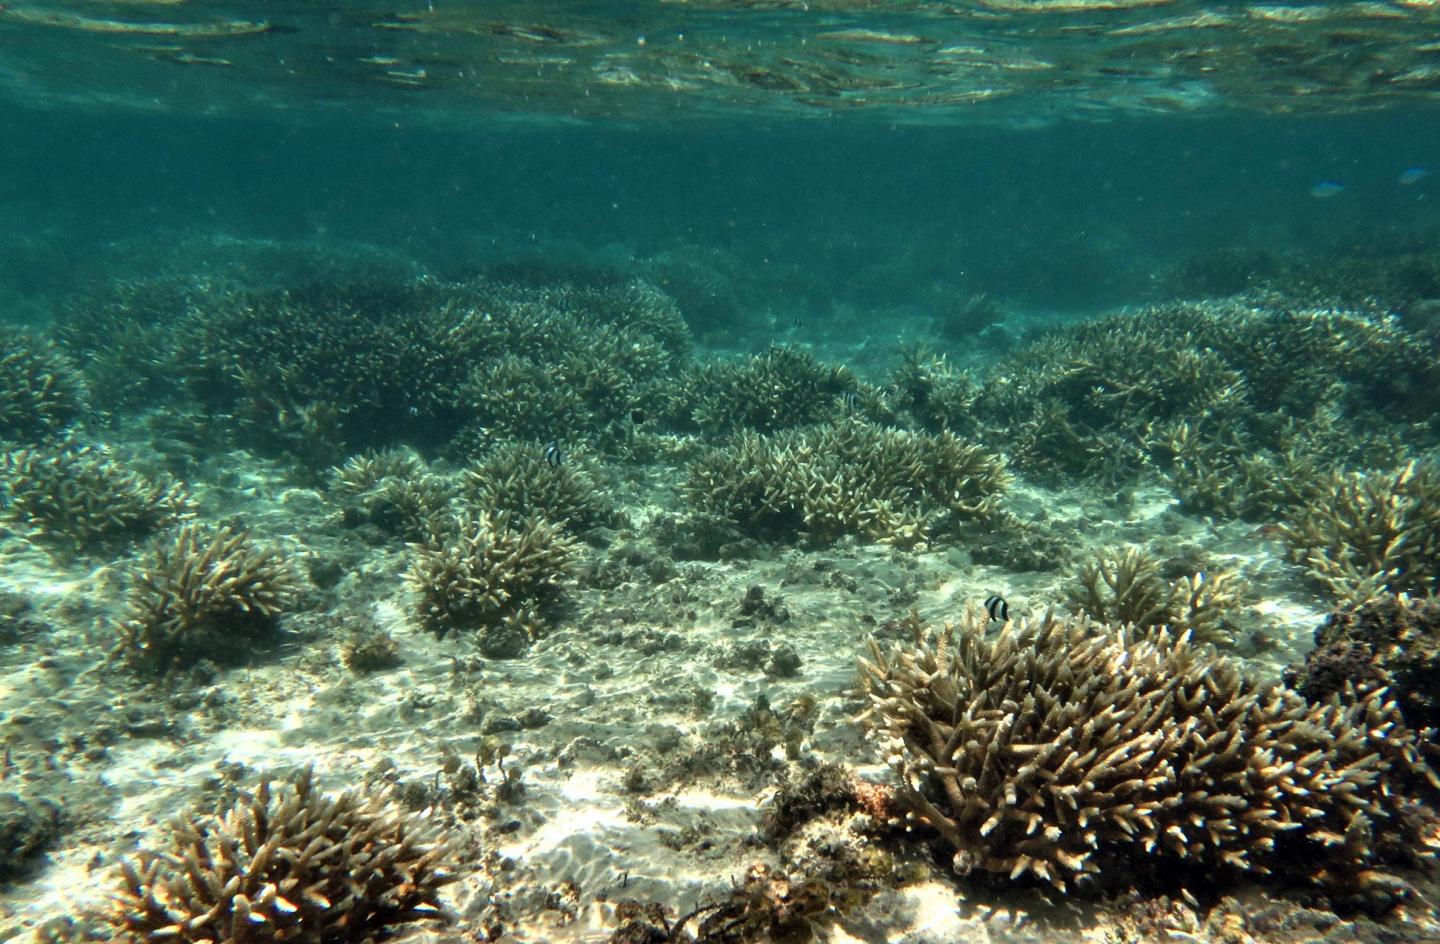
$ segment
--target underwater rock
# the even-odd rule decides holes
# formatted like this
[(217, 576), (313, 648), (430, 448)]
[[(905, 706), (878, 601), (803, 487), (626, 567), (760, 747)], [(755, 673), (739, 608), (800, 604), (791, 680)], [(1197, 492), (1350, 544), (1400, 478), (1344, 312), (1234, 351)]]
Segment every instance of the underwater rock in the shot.
[(20, 875), (33, 864), (34, 857), (45, 850), (58, 838), (60, 831), (61, 810), (54, 803), (44, 799), (25, 799), (14, 793), (0, 793), (0, 882), (8, 881)]
[(1403, 595), (1384, 595), (1359, 605), (1335, 610), (1315, 632), (1315, 647), (1302, 665), (1287, 669), (1286, 682), (1313, 701), (1321, 701), (1351, 685), (1362, 690), (1385, 686), (1399, 705), (1407, 723), (1416, 730), (1440, 726), (1440, 600), (1429, 598), (1413, 600)]
[(10, 644), (48, 631), (50, 625), (35, 615), (30, 599), (22, 594), (11, 591), (0, 591), (0, 645)]
[(741, 618), (748, 623), (762, 622), (775, 623), (786, 623), (790, 621), (791, 615), (782, 598), (767, 598), (764, 587), (760, 585), (751, 585), (747, 589), (738, 609)]

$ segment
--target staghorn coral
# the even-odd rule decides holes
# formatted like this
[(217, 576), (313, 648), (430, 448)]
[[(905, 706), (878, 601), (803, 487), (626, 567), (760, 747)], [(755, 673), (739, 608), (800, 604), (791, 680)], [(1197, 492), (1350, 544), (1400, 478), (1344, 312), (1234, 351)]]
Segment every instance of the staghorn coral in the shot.
[(1413, 462), (1389, 472), (1336, 472), (1319, 482), (1311, 499), (1292, 507), (1278, 534), (1288, 546), (1292, 560), (1306, 565), (1311, 575), (1341, 603), (1361, 603), (1383, 592), (1427, 593), (1440, 589), (1440, 465)]
[(1406, 729), (1395, 704), (1380, 691), (1312, 704), (1296, 694), (1249, 680), (1233, 663), (1179, 639), (1153, 633), (1136, 635), (1048, 614), (1036, 623), (1011, 624), (993, 641), (985, 640), (983, 619), (972, 611), (960, 626), (934, 632), (917, 627), (914, 645), (888, 654), (871, 641), (871, 659), (861, 661), (861, 683), (869, 705), (859, 720), (883, 746), (900, 778), (895, 797), (911, 822), (935, 830), (952, 852), (955, 872), (1032, 876), (1063, 890), (1091, 883), (1127, 883), (1140, 868), (1151, 874), (1165, 864), (1233, 874), (1271, 874), (1324, 886), (1335, 894), (1386, 897), (1396, 885), (1380, 868), (1434, 855), (1439, 821), (1416, 801), (1416, 794), (1440, 786), (1419, 756), (1426, 733)]
[(462, 399), (472, 410), (474, 418), (461, 430), (452, 449), (460, 457), (473, 459), (482, 456), (494, 442), (507, 440), (542, 441), (552, 440), (573, 441), (582, 437), (591, 419), (580, 392), (566, 382), (558, 366), (527, 357), (509, 354), (477, 366), (459, 392)]
[[(392, 445), (402, 430), (407, 441), (435, 447), (450, 441), (467, 422), (495, 438), (542, 439), (589, 435), (602, 439), (640, 414), (662, 413), (671, 395), (666, 382), (690, 356), (683, 321), (663, 293), (641, 282), (591, 287), (570, 285), (516, 286), (484, 281), (449, 283), (431, 279), (357, 280), (341, 284), (299, 285), (268, 291), (227, 289), (175, 327), (167, 356), (191, 394), (210, 410), (230, 413), (251, 443), (314, 463), (324, 455)], [(310, 442), (323, 431), (331, 439), (321, 451)]]
[[(976, 416), (1020, 468), (1055, 477), (1083, 474), (1114, 479), (1132, 474), (1150, 461), (1195, 463), (1196, 446), (1219, 440), (1227, 454), (1198, 459), (1204, 466), (1232, 468), (1238, 455), (1265, 452), (1289, 425), (1317, 429), (1316, 453), (1342, 443), (1344, 454), (1362, 453), (1377, 423), (1412, 424), (1404, 438), (1423, 441), (1434, 437), (1425, 424), (1434, 412), (1434, 391), (1440, 372), (1424, 345), (1392, 318), (1354, 311), (1247, 305), (1229, 301), (1161, 305), (1061, 328), (1028, 345), (986, 380), (975, 403)], [(1189, 425), (1191, 449), (1173, 439), (1180, 423)]]
[(158, 544), (136, 574), (130, 594), (128, 616), (119, 626), (120, 638), (112, 654), (136, 666), (161, 671), (182, 667), (204, 658), (221, 661), (246, 655), (254, 642), (272, 633), (281, 614), (295, 605), (302, 585), (284, 557), (276, 549), (256, 547), (246, 533), (225, 529), (209, 532), (192, 523), (182, 526), (172, 538)]
[(344, 515), (347, 523), (370, 522), (387, 533), (412, 541), (421, 540), (441, 528), (457, 490), (448, 478), (429, 472), (425, 461), (411, 450), (392, 448), (353, 457), (332, 473), (332, 492), (345, 506)]
[(857, 390), (857, 384), (847, 367), (821, 364), (806, 352), (788, 347), (774, 347), (762, 354), (754, 355), (744, 362), (709, 364), (697, 369), (689, 385), (694, 391), (693, 420), (704, 430), (714, 432), (749, 430), (764, 433), (801, 426), (831, 418), (837, 411), (837, 399)]
[(493, 657), (518, 655), (541, 626), (535, 609), (553, 595), (569, 574), (576, 547), (559, 526), (539, 519), (516, 520), (505, 514), (466, 514), (455, 517), (446, 531), (416, 545), (408, 582), (415, 596), (415, 615), (420, 624), (442, 638), (451, 630), (478, 630), (481, 651)]
[(1166, 626), (1175, 634), (1188, 632), (1208, 642), (1227, 641), (1232, 634), (1232, 618), (1241, 606), (1240, 577), (1220, 570), (1193, 574), (1170, 581), (1161, 574), (1160, 562), (1140, 548), (1128, 547), (1118, 551), (1098, 553), (1082, 565), (1076, 580), (1063, 590), (1066, 603), (1071, 612), (1082, 613), (1098, 622), (1117, 626), (1126, 625), (1142, 630)]
[(917, 344), (902, 351), (900, 362), (890, 375), (885, 393), (885, 405), (924, 429), (932, 431), (948, 430), (969, 435), (975, 433), (974, 406), (980, 390), (968, 373), (956, 369), (942, 356), (936, 356)]
[(583, 532), (614, 518), (615, 511), (605, 501), (583, 456), (565, 455), (559, 462), (547, 460), (545, 446), (512, 443), (498, 447), (482, 461), (464, 472), (462, 490), (467, 499), (477, 507), (523, 518), (538, 517), (557, 524), (574, 533)]
[(221, 814), (191, 813), (174, 824), (169, 845), (161, 851), (144, 850), (121, 862), (119, 888), (110, 906), (96, 916), (114, 944), (152, 944), (157, 941), (204, 942), (231, 944), (295, 941), (352, 944), (378, 940), (408, 924), (445, 917), (439, 891), (455, 879), (444, 868), (450, 852), (422, 818), (404, 813), (388, 796), (348, 791), (332, 798), (317, 790), (311, 768), (284, 782), (265, 781)]
[(118, 464), (104, 449), (67, 443), (59, 446), (11, 450), (0, 457), (0, 475), (5, 501), (4, 516), (27, 529), (30, 537), (62, 545), (78, 551), (115, 537), (127, 538), (144, 535), (192, 513), (192, 503), (184, 487), (163, 474), (152, 478)]
[(1009, 479), (1001, 459), (946, 432), (933, 435), (883, 428), (851, 416), (826, 426), (765, 436), (741, 431), (725, 449), (714, 450), (691, 464), (687, 497), (701, 513), (722, 515), (757, 536), (827, 543), (849, 534), (900, 547), (919, 547), (933, 534), (958, 532), (964, 525), (996, 516)]
[(81, 374), (77, 371), (68, 355), (55, 344), (8, 326), (0, 326), (0, 440), (35, 441), (57, 433), (73, 423), (89, 407), (89, 395)]

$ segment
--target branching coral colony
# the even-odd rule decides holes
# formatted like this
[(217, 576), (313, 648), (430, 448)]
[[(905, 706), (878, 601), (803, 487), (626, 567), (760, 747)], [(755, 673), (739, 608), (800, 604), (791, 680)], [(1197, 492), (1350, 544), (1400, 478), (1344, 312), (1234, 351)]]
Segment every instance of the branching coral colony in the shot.
[(851, 417), (825, 426), (764, 436), (742, 431), (727, 448), (712, 451), (691, 465), (686, 496), (701, 511), (721, 515), (758, 534), (776, 539), (827, 543), (849, 533), (899, 547), (918, 547), (935, 533), (953, 532), (963, 525), (997, 515), (1009, 477), (1000, 458), (947, 432), (932, 435), (885, 428)]
[(1237, 574), (1220, 571), (1197, 573), (1168, 582), (1161, 574), (1159, 561), (1141, 549), (1129, 547), (1117, 551), (1097, 553), (1082, 566), (1076, 580), (1063, 591), (1069, 608), (1099, 622), (1115, 626), (1124, 625), (1143, 630), (1165, 627), (1175, 635), (1187, 632), (1206, 642), (1224, 642), (1232, 635), (1233, 619), (1241, 607), (1241, 581)]
[(163, 672), (207, 658), (222, 661), (247, 654), (256, 642), (273, 631), (282, 612), (294, 606), (302, 584), (283, 556), (276, 549), (256, 546), (246, 534), (223, 530), (208, 532), (193, 524), (186, 524), (170, 540), (161, 542), (138, 570), (130, 596), (128, 617), (120, 624), (120, 639), (112, 655), (137, 666)]
[(1314, 500), (1294, 506), (1280, 532), (1294, 560), (1306, 564), (1312, 576), (1344, 604), (1361, 603), (1384, 592), (1433, 592), (1440, 589), (1440, 465), (1411, 463), (1392, 472), (1334, 473), (1322, 481)]
[(413, 922), (444, 917), (439, 891), (454, 878), (445, 871), (449, 850), (435, 839), (423, 820), (402, 812), (383, 796), (366, 796), (353, 791), (331, 798), (319, 792), (308, 769), (286, 784), (267, 781), (220, 816), (191, 814), (174, 825), (171, 846), (163, 852), (145, 851), (122, 862), (120, 888), (109, 908), (96, 916), (114, 944), (150, 944), (161, 941), (269, 944), (290, 941), (354, 944), (376, 940)]
[(81, 375), (69, 357), (55, 343), (32, 337), (14, 328), (0, 327), (0, 440), (32, 441), (58, 432), (76, 420), (89, 405), (89, 396)]
[(538, 609), (568, 577), (575, 546), (559, 527), (538, 519), (516, 521), (505, 515), (466, 515), (456, 516), (450, 528), (417, 546), (409, 577), (418, 621), (442, 638), (451, 630), (479, 630), (481, 651), (493, 657), (518, 655), (540, 629)]
[(18, 449), (0, 455), (0, 494), (5, 497), (3, 516), (25, 527), (31, 537), (78, 551), (110, 538), (141, 536), (191, 513), (193, 505), (184, 487), (163, 474), (152, 478), (129, 469), (92, 446), (67, 445)]
[(954, 869), (1035, 877), (1058, 888), (1123, 883), (1134, 867), (1165, 863), (1240, 874), (1270, 874), (1324, 886), (1332, 896), (1388, 896), (1397, 886), (1380, 868), (1434, 855), (1440, 820), (1415, 798), (1440, 786), (1419, 754), (1429, 733), (1406, 728), (1395, 705), (1383, 692), (1354, 693), (1313, 704), (1289, 690), (1257, 684), (1227, 660), (1168, 635), (1129, 633), (1049, 614), (1034, 624), (1012, 624), (993, 642), (984, 639), (982, 618), (972, 613), (958, 627), (936, 632), (917, 628), (914, 646), (885, 654), (872, 642), (872, 657), (861, 662), (862, 687), (870, 704), (860, 721), (879, 740), (901, 780), (897, 794), (911, 823), (935, 830), (952, 852)]

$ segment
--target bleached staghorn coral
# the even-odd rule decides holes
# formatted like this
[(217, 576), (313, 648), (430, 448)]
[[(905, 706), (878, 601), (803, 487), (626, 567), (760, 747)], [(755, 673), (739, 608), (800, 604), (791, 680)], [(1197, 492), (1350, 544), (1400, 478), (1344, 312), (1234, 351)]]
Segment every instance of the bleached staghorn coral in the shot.
[(982, 619), (971, 612), (959, 627), (936, 632), (917, 627), (914, 647), (887, 654), (871, 643), (871, 659), (861, 661), (861, 681), (870, 705), (859, 720), (882, 743), (901, 781), (896, 793), (911, 822), (932, 828), (954, 850), (953, 867), (961, 875), (976, 870), (1043, 879), (1061, 890), (1100, 877), (1106, 865), (1168, 861), (1265, 875), (1272, 872), (1358, 892), (1387, 880), (1376, 868), (1396, 853), (1429, 857), (1436, 848), (1436, 819), (1413, 802), (1410, 790), (1440, 786), (1419, 755), (1420, 743), (1382, 691), (1314, 704), (1287, 690), (1259, 684), (1207, 649), (1162, 634), (1135, 635), (1048, 613), (1036, 623), (1011, 624), (994, 642), (984, 640)]
[(303, 941), (342, 944), (375, 940), (401, 925), (444, 916), (438, 890), (454, 880), (443, 868), (449, 852), (420, 818), (405, 813), (383, 795), (365, 795), (354, 790), (330, 798), (315, 788), (312, 771), (307, 770), (278, 787), (268, 780), (221, 815), (188, 815), (174, 825), (171, 844), (163, 852), (144, 850), (120, 863), (121, 885), (109, 909), (96, 916), (114, 944), (140, 944), (160, 941), (228, 944)]

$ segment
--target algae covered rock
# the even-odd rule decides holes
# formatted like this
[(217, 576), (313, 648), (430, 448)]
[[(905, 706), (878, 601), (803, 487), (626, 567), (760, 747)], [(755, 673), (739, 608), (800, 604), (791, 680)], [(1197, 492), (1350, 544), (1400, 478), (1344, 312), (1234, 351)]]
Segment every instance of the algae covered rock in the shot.
[(0, 883), (15, 878), (32, 865), (36, 857), (52, 844), (59, 835), (61, 812), (56, 805), (46, 799), (27, 799), (10, 792), (0, 793)]
[(1320, 701), (1351, 686), (1362, 689), (1387, 688), (1411, 726), (1417, 729), (1440, 727), (1440, 601), (1433, 597), (1411, 599), (1403, 595), (1383, 595), (1359, 604), (1336, 609), (1315, 632), (1315, 648), (1308, 654), (1305, 663), (1287, 671), (1287, 681), (1308, 698)]

